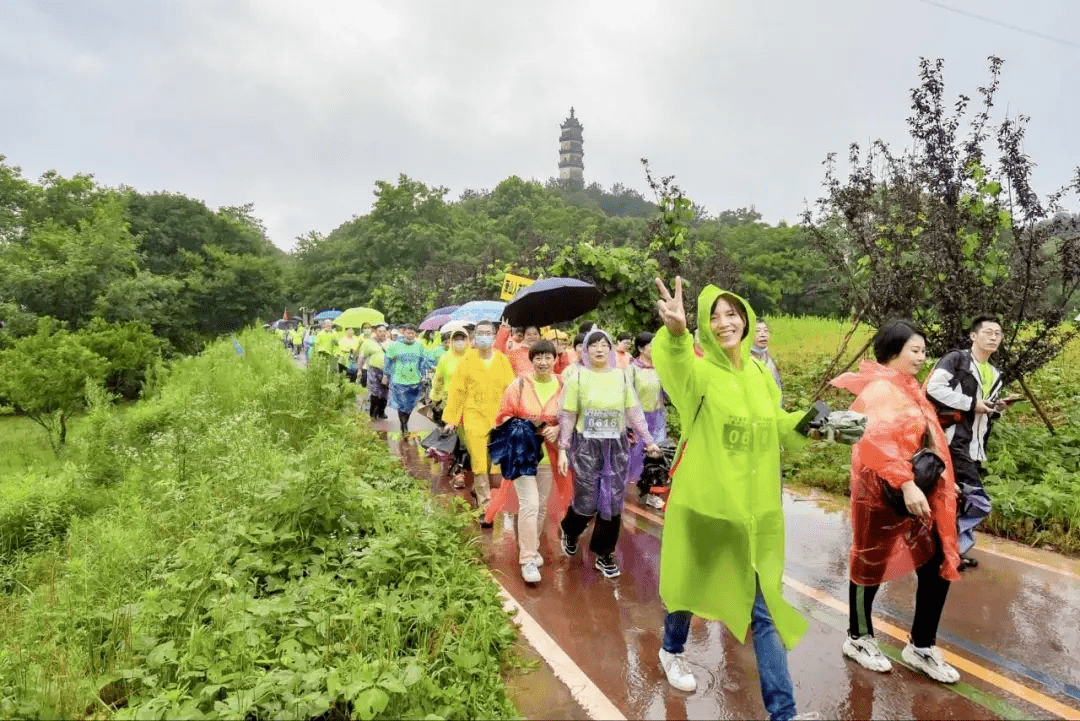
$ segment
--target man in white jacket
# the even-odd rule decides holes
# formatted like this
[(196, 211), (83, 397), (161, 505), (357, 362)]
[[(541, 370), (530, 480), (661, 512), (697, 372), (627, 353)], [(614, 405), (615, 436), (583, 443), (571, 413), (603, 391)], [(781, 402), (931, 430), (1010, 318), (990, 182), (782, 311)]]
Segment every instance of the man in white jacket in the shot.
[(986, 443), (994, 421), (1013, 399), (997, 400), (1002, 384), (1000, 371), (990, 363), (989, 358), (999, 347), (1003, 337), (1002, 329), (998, 318), (980, 315), (973, 321), (969, 335), (972, 344), (969, 349), (951, 351), (940, 359), (926, 382), (926, 393), (938, 410), (940, 420), (950, 444), (949, 449), (961, 495), (958, 511), (958, 537), (961, 556), (960, 570), (978, 565), (978, 561), (967, 554), (975, 544), (974, 529), (991, 512), (991, 502), (982, 485), (982, 464), (986, 459)]

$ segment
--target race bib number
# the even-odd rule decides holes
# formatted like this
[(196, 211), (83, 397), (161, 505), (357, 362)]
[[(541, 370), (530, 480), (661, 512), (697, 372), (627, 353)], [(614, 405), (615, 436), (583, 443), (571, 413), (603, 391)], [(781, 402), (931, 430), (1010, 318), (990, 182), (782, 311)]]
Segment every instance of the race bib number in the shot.
[(584, 411), (584, 426), (582, 434), (585, 438), (594, 439), (618, 439), (625, 431), (625, 418), (623, 410), (592, 410)]
[(721, 438), (723, 446), (727, 451), (741, 453), (753, 451), (762, 452), (777, 444), (769, 425), (756, 422), (750, 422), (747, 418), (733, 417), (724, 424)]

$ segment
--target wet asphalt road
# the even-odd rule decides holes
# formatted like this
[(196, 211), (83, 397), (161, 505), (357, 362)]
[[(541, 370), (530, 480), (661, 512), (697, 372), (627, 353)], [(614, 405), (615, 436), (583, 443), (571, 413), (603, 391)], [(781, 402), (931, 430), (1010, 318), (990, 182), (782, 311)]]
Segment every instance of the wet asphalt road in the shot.
[[(913, 614), (914, 576), (884, 586), (876, 599), (875, 627), (884, 652), (892, 657), (895, 669), (889, 674), (871, 673), (841, 656), (847, 620), (847, 565), (849, 538), (846, 501), (797, 489), (785, 491), (787, 542), (786, 596), (810, 618), (810, 631), (788, 658), (800, 711), (816, 711), (822, 718), (865, 719), (1080, 718), (1080, 561), (981, 535), (974, 554), (981, 563), (952, 586), (939, 631), (939, 644), (961, 673), (961, 683), (943, 686), (902, 665), (899, 658)], [(550, 514), (541, 544), (543, 582), (531, 587), (520, 579), (514, 533), (500, 516), (492, 530), (481, 531), (492, 573), (627, 719), (767, 718), (759, 693), (753, 646), (740, 644), (721, 624), (694, 619), (685, 654), (698, 680), (698, 690), (690, 695), (670, 688), (656, 659), (662, 637), (663, 608), (658, 595), (659, 552), (664, 513), (628, 500), (617, 556), (623, 575), (606, 580), (593, 567), (585, 538), (577, 557), (567, 558), (559, 551), (557, 516)], [(585, 718), (585, 712), (543, 662), (536, 672), (510, 682), (518, 707), (530, 718)], [(438, 466), (424, 456), (416, 441), (433, 425), (416, 414), (411, 423), (414, 437), (402, 443), (395, 420), (376, 423), (376, 429), (387, 433), (389, 447), (416, 476), (430, 480), (432, 493), (468, 495), (452, 488)]]

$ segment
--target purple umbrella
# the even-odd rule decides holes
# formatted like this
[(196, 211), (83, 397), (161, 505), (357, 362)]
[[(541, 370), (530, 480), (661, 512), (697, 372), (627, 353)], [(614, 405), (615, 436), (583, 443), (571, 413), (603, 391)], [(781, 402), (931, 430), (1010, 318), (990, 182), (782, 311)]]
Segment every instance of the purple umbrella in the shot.
[(429, 315), (419, 326), (419, 329), (424, 331), (433, 330), (437, 330), (444, 324), (450, 320), (450, 314)]

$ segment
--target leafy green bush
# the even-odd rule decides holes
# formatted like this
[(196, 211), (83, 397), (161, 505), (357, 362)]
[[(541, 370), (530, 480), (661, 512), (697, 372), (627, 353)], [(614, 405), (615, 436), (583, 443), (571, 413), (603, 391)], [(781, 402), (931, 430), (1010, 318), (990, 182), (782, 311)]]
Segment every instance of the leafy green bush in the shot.
[(49, 318), (40, 318), (36, 335), (22, 337), (0, 353), (0, 397), (15, 406), (17, 410), (41, 426), (46, 432), (53, 450), (58, 453), (66, 441), (67, 425), (70, 417), (85, 406), (85, 390), (87, 383), (100, 383), (106, 374), (106, 361), (82, 344), (76, 335), (60, 328)]
[(107, 503), (107, 499), (78, 485), (70, 470), (49, 473), (29, 472), (23, 475), (6, 478), (0, 488), (0, 564), (10, 561), (17, 552), (38, 548), (65, 533), (74, 517), (91, 515)]
[(104, 385), (109, 392), (131, 401), (138, 397), (149, 369), (160, 356), (164, 342), (153, 334), (149, 326), (139, 323), (127, 323), (121, 324), (109, 323), (96, 316), (77, 333), (81, 343), (106, 361)]
[[(384, 442), (343, 410), (350, 397), (335, 374), (316, 366), (300, 372), (270, 335), (256, 332), (239, 335), (242, 357), (229, 341), (210, 347), (202, 356), (177, 362), (154, 395), (119, 414), (103, 402), (92, 405), (85, 464), (73, 466), (66, 483), (116, 501), (92, 515), (71, 513), (65, 542), (12, 559), (10, 593), (0, 599), (0, 715), (27, 717), (292, 717), (359, 718), (516, 716), (501, 678), (515, 634), (471, 535), (471, 513), (439, 504), (388, 455)], [(37, 477), (32, 485), (44, 489), (57, 482)], [(13, 514), (9, 526), (30, 525)], [(112, 464), (121, 470), (111, 476), (102, 472)]]
[(1032, 545), (1051, 545), (1062, 551), (1080, 553), (1080, 425), (1074, 422), (1057, 426), (1054, 436), (1044, 427), (1031, 424), (1003, 422), (994, 427), (989, 446), (984, 485), (994, 504), (994, 510), (983, 527), (988, 531)]

